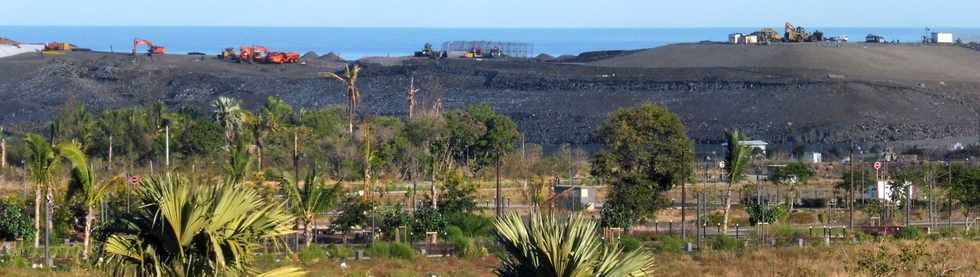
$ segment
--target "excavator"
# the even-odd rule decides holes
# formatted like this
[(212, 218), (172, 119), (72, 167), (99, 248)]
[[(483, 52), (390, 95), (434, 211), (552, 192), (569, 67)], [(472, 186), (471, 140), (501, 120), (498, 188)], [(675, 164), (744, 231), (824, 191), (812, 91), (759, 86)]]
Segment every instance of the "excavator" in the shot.
[(155, 45), (148, 40), (144, 39), (136, 38), (133, 42), (132, 55), (136, 55), (137, 50), (140, 45), (144, 45), (148, 47), (147, 55), (151, 56), (156, 55), (164, 55), (166, 51), (165, 47)]
[(782, 36), (774, 29), (769, 27), (765, 27), (751, 34), (756, 35), (759, 39), (759, 41), (763, 43), (776, 42), (782, 41)]
[(416, 57), (425, 57), (433, 59), (438, 58), (438, 57), (433, 48), (431, 43), (426, 43), (423, 48), (422, 51), (418, 51), (414, 53), (415, 58)]
[(238, 58), (238, 54), (235, 53), (234, 48), (225, 48), (222, 52), (222, 53), (218, 55), (218, 58), (227, 61), (236, 61)]
[(812, 33), (808, 32), (805, 28), (795, 26), (789, 22), (785, 22), (785, 37), (783, 38), (785, 42), (819, 42), (824, 40), (824, 33), (818, 30)]

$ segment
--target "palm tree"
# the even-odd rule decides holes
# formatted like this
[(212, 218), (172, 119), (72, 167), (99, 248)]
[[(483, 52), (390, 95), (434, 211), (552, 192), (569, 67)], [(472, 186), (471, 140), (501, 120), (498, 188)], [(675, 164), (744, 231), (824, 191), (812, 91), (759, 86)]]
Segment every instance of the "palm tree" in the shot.
[(46, 140), (39, 136), (34, 134), (30, 134), (26, 136), (25, 141), (30, 151), (30, 159), (28, 167), (35, 190), (35, 211), (34, 215), (35, 223), (34, 247), (40, 247), (40, 231), (41, 205), (42, 201), (41, 197), (42, 193), (42, 188), (48, 190), (50, 195), (51, 185), (53, 177), (59, 168), (59, 158)]
[(318, 213), (325, 212), (335, 205), (343, 187), (339, 183), (328, 189), (319, 175), (315, 164), (311, 170), (306, 177), (302, 189), (296, 178), (284, 172), (280, 180), (281, 185), (286, 191), (294, 214), (297, 218), (302, 220), (302, 224), (304, 228), (305, 242), (307, 246), (311, 245), (313, 241), (315, 218)]
[[(294, 218), (285, 212), (283, 204), (266, 202), (256, 191), (240, 184), (231, 183), (211, 184), (194, 184), (187, 179), (172, 175), (142, 180), (137, 192), (140, 209), (133, 214), (120, 220), (105, 243), (104, 249), (107, 259), (99, 264), (114, 276), (241, 276), (258, 274), (254, 260), (255, 256), (262, 248), (262, 241), (272, 241), (285, 246), (279, 238), (292, 233), (291, 224)], [(285, 267), (258, 276), (300, 276), (306, 274), (297, 268)]]
[(226, 181), (228, 183), (238, 184), (243, 183), (248, 175), (248, 173), (251, 168), (253, 159), (249, 154), (247, 145), (243, 142), (238, 142), (231, 150), (227, 164), (225, 165)]
[(126, 179), (118, 175), (100, 184), (97, 183), (94, 169), (87, 163), (85, 155), (77, 144), (69, 143), (64, 143), (58, 146), (58, 153), (72, 164), (72, 173), (68, 189), (68, 199), (77, 196), (82, 197), (83, 202), (86, 212), (84, 223), (85, 225), (83, 241), (83, 247), (82, 258), (87, 261), (89, 252), (92, 227), (92, 223), (95, 218), (94, 208), (103, 200), (109, 189), (123, 185)]
[(726, 192), (722, 226), (723, 226), (722, 234), (727, 234), (729, 220), (732, 201), (731, 198), (733, 186), (739, 182), (743, 177), (744, 172), (750, 163), (751, 153), (747, 145), (741, 144), (742, 138), (737, 129), (727, 133), (727, 148), (728, 152), (726, 158), (724, 168), (729, 179)]
[(3, 127), (0, 127), (0, 169), (6, 168), (7, 166), (6, 158), (7, 148), (6, 149), (7, 136), (5, 132)]
[(276, 132), (282, 129), (281, 123), (286, 119), (276, 111), (281, 110), (289, 106), (281, 99), (269, 96), (268, 101), (258, 114), (257, 116), (249, 117), (249, 125), (255, 139), (258, 169), (261, 170), (264, 168), (264, 160), (266, 144), (266, 139), (269, 134)]
[(550, 215), (543, 216), (537, 212), (532, 212), (528, 223), (519, 215), (513, 213), (499, 218), (494, 223), (498, 240), (507, 253), (500, 256), (501, 264), (496, 271), (499, 276), (560, 276), (575, 277), (598, 276), (652, 276), (653, 259), (650, 255), (639, 250), (627, 253), (615, 243), (604, 243), (600, 235), (600, 230), (596, 221), (579, 214), (562, 217)]
[(219, 97), (212, 103), (214, 119), (219, 123), (225, 131), (226, 147), (230, 148), (233, 142), (237, 139), (241, 129), (244, 118), (241, 107), (241, 103), (238, 99), (223, 96)]
[(343, 77), (333, 72), (329, 72), (321, 73), (321, 76), (338, 80), (344, 83), (347, 88), (348, 103), (346, 109), (347, 109), (349, 125), (349, 134), (353, 134), (353, 124), (360, 101), (360, 94), (357, 85), (358, 77), (361, 69), (360, 65), (356, 64), (352, 67), (346, 64)]

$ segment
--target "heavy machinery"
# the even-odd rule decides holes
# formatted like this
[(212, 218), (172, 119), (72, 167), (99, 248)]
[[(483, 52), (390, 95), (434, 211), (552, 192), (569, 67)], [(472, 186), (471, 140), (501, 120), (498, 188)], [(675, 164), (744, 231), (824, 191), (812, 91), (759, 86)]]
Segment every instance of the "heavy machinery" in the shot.
[(819, 42), (824, 40), (824, 33), (818, 30), (812, 33), (809, 32), (803, 27), (794, 26), (791, 22), (785, 22), (785, 35), (783, 39), (786, 42)]
[(479, 47), (474, 47), (473, 49), (464, 53), (463, 57), (466, 58), (476, 59), (477, 58), (500, 58), (505, 56), (503, 52), (500, 48), (493, 48), (488, 52), (483, 51), (483, 49)]
[(426, 43), (421, 51), (418, 51), (414, 53), (415, 58), (416, 57), (424, 57), (431, 58), (433, 59), (438, 58), (438, 54), (433, 50), (431, 43)]
[(75, 47), (69, 43), (63, 42), (51, 42), (46, 44), (41, 54), (50, 56), (51, 55), (63, 55), (67, 53), (67, 52), (71, 52)]
[(247, 63), (264, 62), (266, 58), (262, 55), (269, 53), (268, 49), (262, 46), (240, 46), (239, 63)]
[(274, 64), (295, 63), (299, 61), (300, 57), (299, 53), (295, 52), (269, 52), (265, 58), (265, 62)]
[(777, 42), (782, 41), (783, 38), (774, 28), (765, 27), (751, 34), (756, 36), (759, 38), (759, 42), (762, 43)]
[(222, 52), (222, 53), (218, 55), (218, 58), (227, 61), (235, 61), (238, 59), (238, 55), (235, 53), (234, 48), (225, 48)]
[(136, 38), (133, 42), (132, 55), (136, 55), (137, 50), (140, 45), (144, 45), (148, 47), (147, 54), (148, 56), (157, 55), (164, 55), (166, 51), (165, 47), (155, 45), (148, 40), (144, 39)]

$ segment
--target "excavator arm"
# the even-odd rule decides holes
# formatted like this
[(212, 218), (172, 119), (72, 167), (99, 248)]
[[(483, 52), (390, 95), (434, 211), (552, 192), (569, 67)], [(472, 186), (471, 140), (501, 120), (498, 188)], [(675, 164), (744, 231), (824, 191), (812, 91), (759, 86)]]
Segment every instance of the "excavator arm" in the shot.
[(148, 47), (148, 55), (161, 55), (165, 54), (165, 47), (157, 46), (148, 40), (144, 39), (136, 38), (133, 42), (132, 54), (135, 55), (137, 50), (140, 45), (144, 45)]

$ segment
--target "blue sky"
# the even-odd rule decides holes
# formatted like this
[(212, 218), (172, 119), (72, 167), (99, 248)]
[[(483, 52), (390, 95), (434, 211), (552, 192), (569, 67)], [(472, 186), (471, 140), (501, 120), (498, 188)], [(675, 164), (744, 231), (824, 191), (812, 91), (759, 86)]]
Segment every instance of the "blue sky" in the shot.
[(342, 1), (320, 0), (98, 0), (4, 0), (0, 8), (0, 25), (48, 25), (175, 26), (296, 26), (341, 27), (527, 27), (564, 28), (587, 27), (719, 27), (780, 26), (788, 20), (803, 26), (845, 27), (980, 27), (980, 0), (941, 0), (923, 1), (901, 0), (693, 0), (671, 1), (643, 0), (360, 0)]

